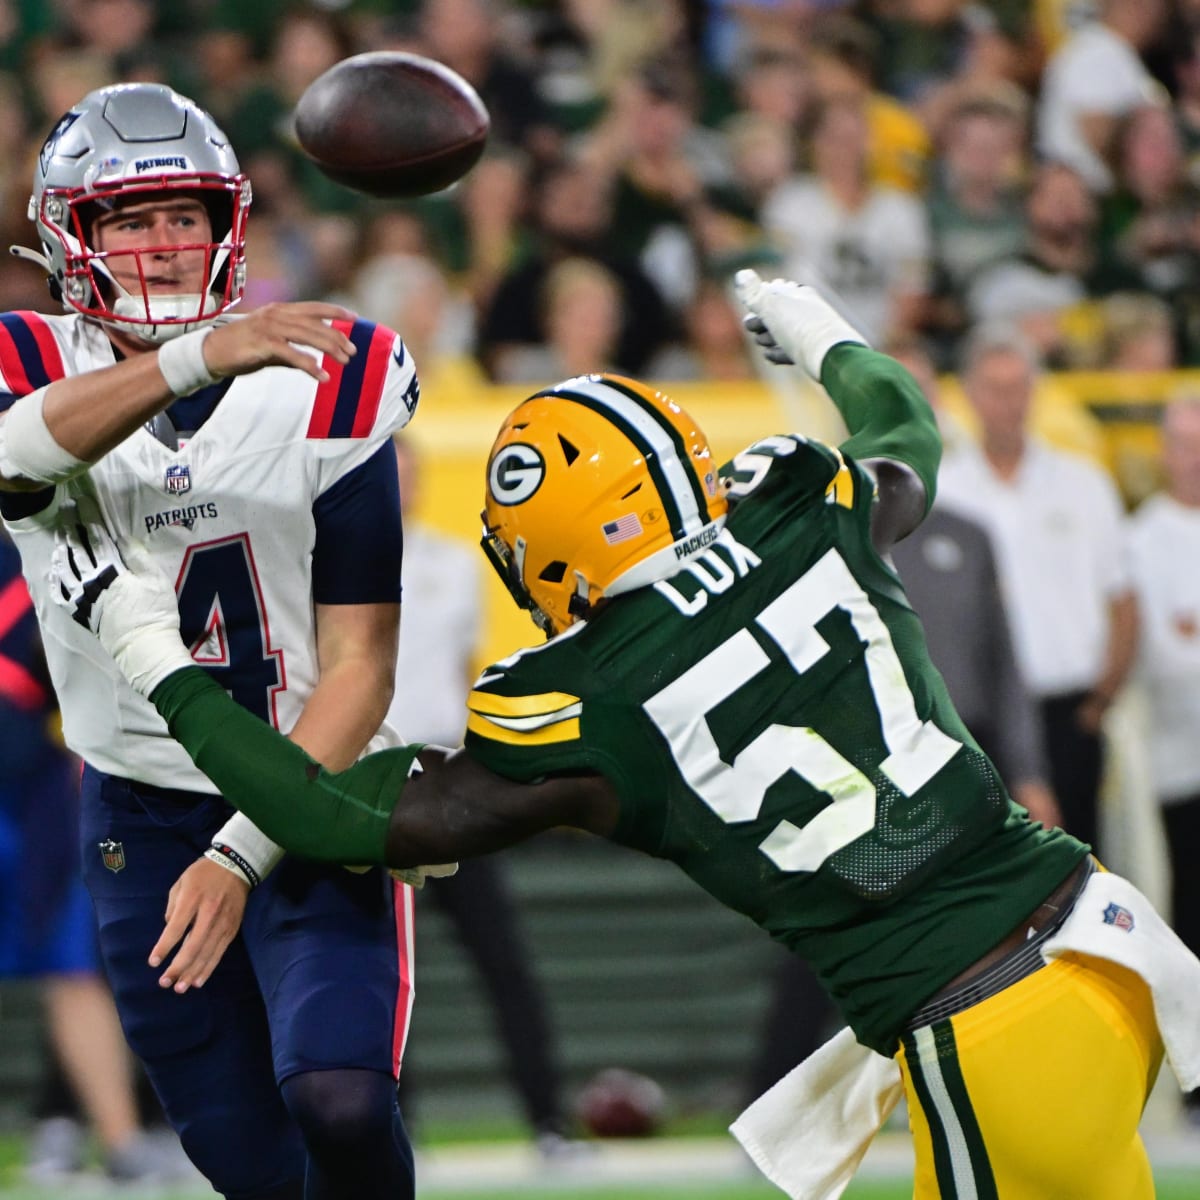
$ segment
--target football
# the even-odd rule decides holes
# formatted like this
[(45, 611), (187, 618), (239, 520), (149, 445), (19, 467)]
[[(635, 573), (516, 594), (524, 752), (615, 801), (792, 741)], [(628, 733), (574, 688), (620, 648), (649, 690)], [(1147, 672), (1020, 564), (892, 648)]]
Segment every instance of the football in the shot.
[(295, 132), (302, 149), (326, 176), (347, 187), (377, 197), (413, 197), (442, 190), (462, 177), (481, 157), (491, 125), (486, 108), (471, 85), (447, 66), (416, 54), (394, 51), (360, 53), (337, 63), (312, 82), (300, 98), (295, 111)]
[(658, 1131), (664, 1118), (666, 1105), (665, 1094), (659, 1084), (643, 1074), (619, 1068), (609, 1068), (599, 1072), (583, 1087), (577, 1099), (576, 1110), (579, 1121), (588, 1132), (597, 1137), (633, 1138), (650, 1136)]

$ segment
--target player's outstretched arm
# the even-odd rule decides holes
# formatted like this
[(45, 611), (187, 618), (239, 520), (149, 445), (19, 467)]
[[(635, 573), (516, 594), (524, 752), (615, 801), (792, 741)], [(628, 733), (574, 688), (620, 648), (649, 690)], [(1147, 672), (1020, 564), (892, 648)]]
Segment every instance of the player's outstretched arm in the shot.
[(750, 269), (736, 274), (737, 295), (747, 313), (746, 324), (773, 363), (798, 365), (823, 385), (845, 421), (849, 436), (840, 449), (873, 471), (880, 491), (872, 532), (877, 547), (884, 550), (911, 531), (922, 520), (933, 500), (942, 445), (933, 412), (915, 380), (896, 360), (870, 349), (861, 335), (812, 287), (781, 279), (765, 281)]
[(401, 868), (448, 862), (498, 849), (557, 825), (570, 825), (603, 835), (612, 831), (618, 814), (616, 796), (600, 777), (571, 778), (527, 786), (502, 779), (461, 753), (455, 756), (413, 745), (377, 753), (338, 773), (328, 772), (288, 739), (244, 709), (191, 660), (178, 635), (178, 614), (172, 585), (132, 547), (125, 548), (136, 570), (129, 570), (101, 524), (92, 521), (62, 535), (54, 559), (55, 593), (80, 624), (95, 632), (132, 686), (152, 700), (174, 736), (227, 800), (243, 811), (265, 834), (292, 852), (317, 860), (353, 865), (383, 864)]
[(244, 317), (181, 336), (152, 352), (132, 355), (109, 367), (58, 380), (16, 401), (0, 419), (0, 491), (32, 491), (67, 480), (87, 468), (177, 398), (226, 377), (247, 374), (269, 365), (293, 366), (321, 382), (326, 376), (319, 360), (301, 346), (308, 346), (344, 365), (356, 351), (347, 336), (328, 323), (354, 318), (347, 309), (319, 302), (269, 304)]
[(617, 801), (608, 784), (596, 775), (523, 785), (495, 775), (465, 754), (413, 745), (371, 754), (343, 772), (327, 772), (287, 739), (231, 700), (201, 669), (175, 671), (150, 695), (173, 735), (227, 799), (288, 850), (308, 858), (353, 865), (382, 863), (402, 868), (455, 860), (498, 850), (554, 826), (568, 825), (605, 835), (616, 825)]

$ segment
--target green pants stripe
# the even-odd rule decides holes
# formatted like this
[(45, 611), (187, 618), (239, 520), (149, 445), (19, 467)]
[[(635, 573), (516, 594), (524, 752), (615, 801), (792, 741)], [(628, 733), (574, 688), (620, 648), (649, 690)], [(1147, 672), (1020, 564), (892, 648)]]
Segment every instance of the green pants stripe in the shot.
[(904, 1035), (904, 1044), (914, 1086), (930, 1127), (937, 1180), (943, 1200), (999, 1200), (987, 1152), (959, 1066), (951, 1021), (945, 1020)]

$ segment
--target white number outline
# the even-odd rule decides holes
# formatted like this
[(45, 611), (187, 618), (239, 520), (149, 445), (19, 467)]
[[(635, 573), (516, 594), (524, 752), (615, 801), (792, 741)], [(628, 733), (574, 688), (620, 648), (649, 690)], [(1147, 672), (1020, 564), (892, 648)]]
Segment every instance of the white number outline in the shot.
[[(875, 826), (877, 790), (869, 779), (812, 728), (771, 724), (728, 763), (722, 759), (708, 722), (708, 713), (767, 667), (771, 659), (748, 629), (742, 628), (642, 705), (664, 737), (680, 772), (693, 791), (723, 821), (736, 824), (757, 818), (767, 789), (791, 770), (832, 801), (802, 827), (782, 819), (759, 847), (782, 872), (810, 872)], [(963, 746), (931, 722), (920, 720), (888, 627), (836, 549), (832, 549), (757, 615), (755, 622), (779, 647), (799, 675), (813, 668), (831, 649), (816, 628), (817, 622), (836, 609), (843, 610), (866, 645), (865, 664), (888, 754), (876, 767), (905, 795), (910, 797), (944, 768)]]

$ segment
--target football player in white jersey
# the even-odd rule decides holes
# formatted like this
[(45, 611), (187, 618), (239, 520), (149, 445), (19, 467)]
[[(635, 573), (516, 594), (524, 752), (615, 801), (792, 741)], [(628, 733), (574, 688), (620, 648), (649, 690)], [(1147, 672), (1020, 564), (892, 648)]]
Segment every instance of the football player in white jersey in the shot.
[[(77, 510), (98, 512), (111, 528), (138, 539), (176, 584), (181, 620), (195, 659), (236, 698), (334, 770), (385, 744), (398, 629), (401, 537), (392, 433), (408, 423), (420, 395), (413, 364), (398, 335), (328, 303), (272, 304), (239, 318), (229, 312), (243, 294), (249, 186), (225, 137), (205, 111), (162, 85), (134, 83), (93, 91), (59, 121), (40, 152), (29, 209), (42, 249), (13, 251), (42, 265), (66, 315), (0, 314), (0, 505), (34, 597), (68, 743), (84, 759), (82, 849), (106, 964), (125, 1028), (190, 1156), (221, 1194), (240, 1200), (322, 1200), (412, 1196), (412, 1154), (395, 1101), (395, 1082), (411, 1004), (410, 891), (377, 870), (361, 875), (293, 861), (227, 804), (83, 631), (48, 599), (46, 575), (56, 529)], [(171, 955), (182, 946), (192, 969), (180, 980)]]

